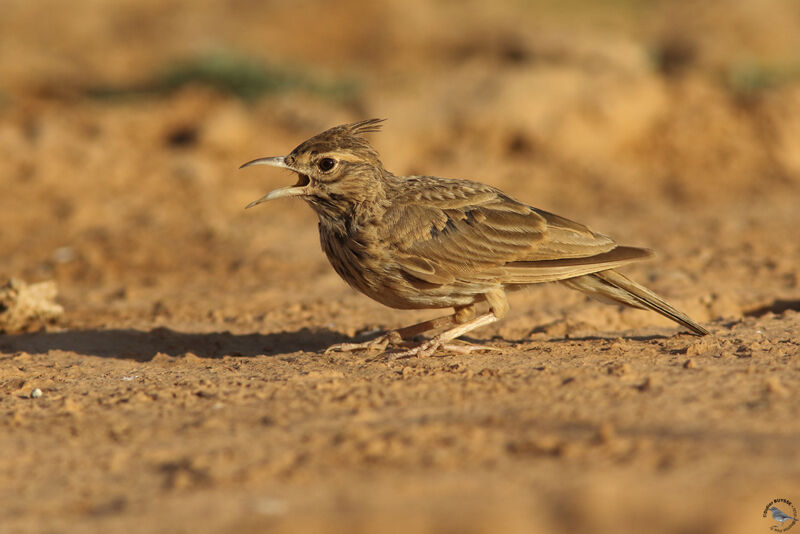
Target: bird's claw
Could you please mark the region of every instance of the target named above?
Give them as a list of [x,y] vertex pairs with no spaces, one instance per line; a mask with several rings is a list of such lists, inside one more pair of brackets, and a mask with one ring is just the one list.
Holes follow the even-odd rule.
[[325,350],[324,354],[329,354],[333,352],[354,352],[358,351],[373,352],[385,352],[389,345],[396,345],[403,341],[396,332],[390,332],[374,339],[359,343],[341,343],[330,346]]
[[413,348],[400,352],[387,354],[387,358],[392,361],[402,359],[413,357],[422,358],[432,356],[440,349],[459,354],[469,354],[476,351],[503,351],[499,348],[490,346],[464,343],[452,343],[434,338]]
[[[359,343],[341,343],[330,346],[324,351],[326,355],[335,352],[356,352],[360,351],[381,353],[377,359],[384,358],[390,361],[414,357],[422,358],[433,356],[439,349],[453,353],[462,354],[469,354],[476,351],[503,351],[496,347],[466,343],[452,343],[453,338],[448,336],[446,332],[409,348],[409,342],[404,340],[398,332],[392,331],[373,339]],[[405,349],[398,352],[386,352],[390,346],[399,349]]]

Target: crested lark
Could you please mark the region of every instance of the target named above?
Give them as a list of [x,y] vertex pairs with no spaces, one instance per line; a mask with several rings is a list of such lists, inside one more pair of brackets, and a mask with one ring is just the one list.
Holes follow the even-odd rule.
[[[450,327],[429,340],[392,357],[428,356],[441,347],[462,352],[481,347],[448,343],[459,336],[504,317],[509,308],[505,292],[536,283],[557,281],[606,301],[656,311],[699,335],[709,334],[707,330],[649,290],[613,270],[617,267],[652,256],[650,250],[617,245],[613,240],[582,225],[515,200],[494,187],[475,182],[426,176],[397,177],[384,168],[377,153],[362,135],[380,130],[381,120],[373,119],[331,128],[298,145],[288,156],[259,158],[241,166],[269,165],[294,171],[299,178],[295,185],[278,189],[249,204],[248,208],[276,198],[300,196],[317,212],[322,249],[338,274],[351,286],[384,305],[401,309],[454,308],[454,314],[397,330],[366,343],[335,345],[336,350],[372,349],[383,350],[391,343],[399,343],[425,331]],[[475,305],[486,300],[490,311],[475,317]]]

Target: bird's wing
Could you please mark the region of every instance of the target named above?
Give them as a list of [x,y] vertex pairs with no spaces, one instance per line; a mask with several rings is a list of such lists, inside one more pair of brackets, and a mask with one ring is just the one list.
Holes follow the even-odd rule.
[[497,279],[507,283],[530,283],[559,280],[612,268],[649,255],[649,251],[627,247],[618,247],[609,237],[593,232],[584,226],[553,214],[527,206],[486,185],[465,181],[420,177],[406,180],[402,191],[386,214],[383,239],[393,249],[395,261],[408,274],[429,283],[441,284],[460,279]]

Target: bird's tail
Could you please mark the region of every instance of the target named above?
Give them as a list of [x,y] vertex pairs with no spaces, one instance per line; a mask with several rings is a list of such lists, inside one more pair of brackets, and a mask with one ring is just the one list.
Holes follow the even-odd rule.
[[602,300],[643,309],[650,309],[686,327],[695,335],[708,335],[709,331],[682,312],[672,306],[648,289],[613,270],[607,270],[561,281],[565,284]]

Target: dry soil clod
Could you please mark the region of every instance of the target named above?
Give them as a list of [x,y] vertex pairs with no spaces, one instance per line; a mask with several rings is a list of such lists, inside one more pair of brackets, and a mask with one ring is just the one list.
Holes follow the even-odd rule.
[[63,307],[55,302],[57,290],[54,280],[27,285],[24,281],[12,278],[0,288],[0,332],[12,333],[27,330],[33,326],[53,321],[63,314]]

